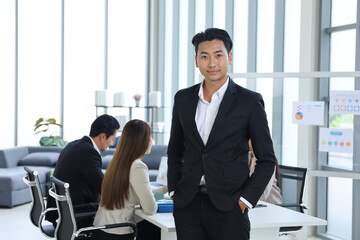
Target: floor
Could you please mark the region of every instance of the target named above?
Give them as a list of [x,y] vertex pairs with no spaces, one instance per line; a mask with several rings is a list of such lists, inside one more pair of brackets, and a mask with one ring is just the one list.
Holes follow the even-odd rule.
[[40,230],[31,223],[29,215],[30,205],[29,203],[27,204],[21,205],[10,209],[6,208],[0,208],[0,239],[9,240],[44,240],[48,238],[41,234]]

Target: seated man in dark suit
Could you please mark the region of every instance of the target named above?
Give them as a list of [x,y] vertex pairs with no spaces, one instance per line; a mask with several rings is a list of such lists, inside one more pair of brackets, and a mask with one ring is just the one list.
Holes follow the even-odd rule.
[[[99,201],[102,181],[104,175],[101,169],[102,164],[102,160],[100,152],[113,145],[116,137],[117,131],[120,127],[118,121],[110,115],[105,114],[98,117],[91,125],[90,136],[85,136],[68,144],[61,152],[54,171],[54,176],[59,179],[70,184],[70,192],[72,203],[74,206],[76,213],[84,211],[88,212],[92,211],[96,212],[96,208],[97,204],[92,204]],[[55,211],[47,212],[46,219],[51,222],[56,226],[56,220],[59,214]],[[87,218],[83,219],[77,219],[78,227],[88,226],[92,224],[92,219]],[[48,207],[56,207],[55,199],[49,196],[48,203]],[[81,209],[77,210],[76,205],[83,205]]]

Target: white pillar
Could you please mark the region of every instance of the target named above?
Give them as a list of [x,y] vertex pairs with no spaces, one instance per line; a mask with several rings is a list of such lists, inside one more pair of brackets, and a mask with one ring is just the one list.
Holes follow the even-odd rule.
[[[299,68],[300,72],[311,72],[319,70],[319,41],[320,7],[320,0],[301,0],[300,53]],[[298,125],[298,166],[312,169],[316,169],[317,153],[317,127],[304,125]],[[304,78],[299,80],[299,101],[318,101],[318,79],[309,78],[309,79]],[[315,179],[308,176],[305,187],[304,199],[304,203],[309,206],[309,215],[315,215],[316,211],[315,207],[316,185]],[[297,234],[297,239],[307,239],[315,233],[315,228],[305,228]]]

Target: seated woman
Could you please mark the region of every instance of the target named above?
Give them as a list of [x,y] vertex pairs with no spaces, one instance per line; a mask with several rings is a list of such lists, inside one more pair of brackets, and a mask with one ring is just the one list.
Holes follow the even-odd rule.
[[[279,167],[277,159],[276,160],[276,164],[274,172],[270,180],[261,197],[260,196],[260,200],[274,204],[282,204],[283,200],[280,192],[280,188],[279,177],[280,179],[279,171]],[[249,160],[250,176],[253,174],[256,168],[256,158],[252,147],[251,140],[249,140],[249,146],[250,150],[249,155]]]
[[[100,205],[94,220],[94,226],[126,222],[135,222],[134,217],[135,206],[140,204],[145,213],[151,215],[155,213],[158,208],[154,194],[162,196],[167,190],[166,186],[151,189],[149,181],[148,168],[141,160],[144,155],[150,153],[152,145],[151,131],[149,125],[143,121],[139,120],[131,120],[125,125],[114,155],[106,170],[102,184]],[[114,228],[116,229],[100,230],[94,232],[93,239],[128,239],[132,230],[129,228]],[[137,223],[138,232],[137,239],[160,239],[160,229],[145,220]]]

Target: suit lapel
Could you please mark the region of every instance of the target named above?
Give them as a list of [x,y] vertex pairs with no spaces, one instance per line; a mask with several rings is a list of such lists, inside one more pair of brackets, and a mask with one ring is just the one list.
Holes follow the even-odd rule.
[[195,117],[198,103],[199,99],[198,93],[200,88],[200,84],[198,84],[194,89],[194,91],[191,97],[189,104],[189,108],[188,120],[190,121],[191,131],[193,131],[196,138],[202,145],[203,147],[204,145],[203,140],[202,140],[197,128],[196,122],[195,121]]
[[230,78],[229,80],[229,84],[222,101],[219,107],[219,109],[216,117],[211,131],[206,145],[209,146],[216,137],[215,137],[217,132],[221,130],[222,126],[223,127],[221,123],[224,122],[225,117],[226,117],[228,112],[232,109],[233,103],[236,98],[234,93],[235,91],[235,87],[234,83]]

